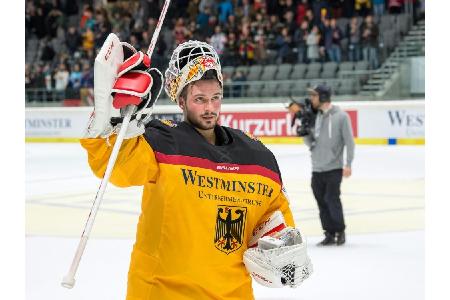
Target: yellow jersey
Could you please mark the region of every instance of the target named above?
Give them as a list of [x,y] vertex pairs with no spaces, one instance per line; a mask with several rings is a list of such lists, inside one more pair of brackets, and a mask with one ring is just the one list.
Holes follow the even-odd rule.
[[[136,241],[133,248],[128,276],[127,300],[137,299],[174,300],[193,299],[197,300],[206,299],[236,300],[253,299],[251,278],[243,263],[243,253],[248,247],[254,229],[277,210],[282,212],[288,226],[295,226],[288,202],[282,190],[282,180],[275,157],[261,142],[241,131],[222,126],[215,126],[217,144],[212,146],[193,126],[185,122],[176,123],[171,121],[152,120],[147,126],[144,134],[124,141],[117,158],[110,182],[119,187],[144,185],[140,217],[137,228]],[[112,148],[104,139],[81,139],[82,146],[87,150],[90,167],[99,178],[103,176]],[[115,142],[115,135],[109,141]]]

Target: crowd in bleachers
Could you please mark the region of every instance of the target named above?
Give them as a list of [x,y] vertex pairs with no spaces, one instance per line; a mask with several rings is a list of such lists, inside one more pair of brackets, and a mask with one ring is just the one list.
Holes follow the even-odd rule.
[[[402,18],[406,3],[410,1],[415,11],[421,4],[421,0],[220,0],[173,0],[167,14],[152,60],[153,66],[165,69],[170,53],[178,44],[191,39],[203,40],[211,43],[220,55],[223,66],[243,66],[282,64],[304,64],[332,62],[339,64],[344,61],[366,61],[369,69],[375,69],[380,65],[381,47],[393,47],[397,38],[406,31],[409,20]],[[25,82],[27,89],[42,89],[64,92],[66,98],[84,98],[91,105],[93,81],[93,64],[95,56],[110,31],[116,33],[122,41],[126,41],[145,52],[152,36],[164,1],[152,0],[117,1],[27,0],[26,5],[26,59]],[[233,81],[246,80],[247,73],[233,71]],[[38,97],[45,97],[45,91],[40,91]],[[413,18],[419,18],[420,14],[415,14]]]

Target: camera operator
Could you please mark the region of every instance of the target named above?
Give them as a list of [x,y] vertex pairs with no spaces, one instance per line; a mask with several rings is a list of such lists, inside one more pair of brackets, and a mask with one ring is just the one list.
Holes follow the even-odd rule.
[[[331,104],[331,92],[329,88],[323,85],[319,85],[309,90],[310,98],[300,102],[292,102],[289,106],[289,111],[294,114],[294,120],[299,119],[301,124],[297,130],[297,134],[303,137],[305,143],[311,151],[312,167],[312,175],[311,186],[319,209],[321,222],[325,237],[318,246],[341,245],[345,243],[345,225],[343,211],[340,196],[340,188],[342,177],[350,177],[352,172],[351,165],[354,155],[354,142],[351,124],[349,116],[337,106]],[[345,166],[343,155],[344,145],[346,149],[346,161]],[[312,121],[308,119],[313,114]]]

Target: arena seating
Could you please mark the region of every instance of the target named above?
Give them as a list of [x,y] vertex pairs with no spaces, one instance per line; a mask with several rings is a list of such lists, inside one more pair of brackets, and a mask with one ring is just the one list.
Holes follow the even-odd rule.
[[[290,54],[281,60],[277,55],[278,48],[274,47],[274,37],[270,43],[270,35],[266,33],[268,56],[263,60],[258,60],[255,52],[253,61],[234,59],[231,65],[224,63],[223,70],[226,86],[229,85],[226,94],[231,97],[285,97],[293,95],[303,95],[306,88],[318,83],[328,84],[336,94],[355,94],[369,78],[373,68],[362,56],[356,61],[349,61],[348,48],[349,40],[346,34],[350,18],[341,16],[335,20],[344,36],[340,43],[343,58],[339,63],[322,54],[320,60],[308,63],[297,62],[298,47],[294,42],[290,44]],[[58,5],[45,0],[43,1],[27,1],[26,10],[26,79],[27,101],[34,102],[40,97],[45,101],[69,103],[63,99],[72,99],[79,91],[68,86],[70,93],[53,90],[53,86],[49,88],[48,77],[51,85],[57,67],[61,62],[67,65],[67,69],[71,72],[74,65],[89,62],[92,73],[93,59],[98,48],[97,40],[91,54],[86,51],[81,43],[78,50],[69,55],[64,36],[69,26],[80,26],[82,19],[86,17],[86,12],[91,11],[94,22],[101,22],[100,15],[117,25],[121,19],[112,19],[120,4],[130,11],[121,11],[120,16],[130,16],[141,27],[129,28],[114,28],[129,34],[146,26],[148,20],[138,19],[145,15],[139,12],[143,4],[136,0],[125,3],[121,1],[108,1],[105,7],[91,7],[80,0],[75,1],[79,8],[78,13],[73,13],[60,20],[55,34],[42,36],[33,26],[36,10],[45,2],[48,7]],[[413,24],[412,15],[405,13],[391,14],[387,13],[374,19],[380,31],[378,55],[380,65],[392,51]],[[161,63],[160,67],[164,68],[176,43],[173,27],[177,18],[184,18],[186,26],[186,39],[199,36],[208,41],[213,33],[205,28],[199,30],[199,24],[190,27],[188,19],[196,21],[196,16],[185,16],[177,11],[171,11],[159,38],[167,44],[160,52],[157,61]],[[237,24],[237,31],[241,30],[244,23],[242,16],[242,1],[233,1]],[[48,47],[54,52],[53,58],[44,61],[43,56]],[[286,26],[284,18],[280,13],[277,28]],[[364,23],[364,17],[356,14],[358,27]],[[38,74],[47,66],[45,82]],[[251,1],[256,14],[265,12]],[[333,17],[333,10],[330,5],[327,10],[328,17]],[[64,6],[51,8],[65,14]],[[236,34],[236,42],[239,47],[240,34]],[[308,9],[312,9],[313,1],[308,1]],[[226,32],[228,23],[223,23],[222,28]],[[294,1],[295,5],[300,5],[301,1]],[[269,19],[269,15],[265,15],[262,20]],[[98,35],[98,28],[94,26],[94,31]],[[84,29],[78,28],[81,35]],[[252,42],[257,40],[251,35]],[[255,15],[250,17],[254,21]]]

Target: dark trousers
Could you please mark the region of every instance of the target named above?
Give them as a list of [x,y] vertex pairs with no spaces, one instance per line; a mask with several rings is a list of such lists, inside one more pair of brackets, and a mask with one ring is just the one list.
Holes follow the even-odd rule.
[[342,180],[342,169],[333,170],[324,172],[313,172],[312,176],[311,185],[313,193],[318,205],[322,227],[326,231],[333,234],[337,232],[345,231],[345,226],[342,206],[340,198],[340,187]]

